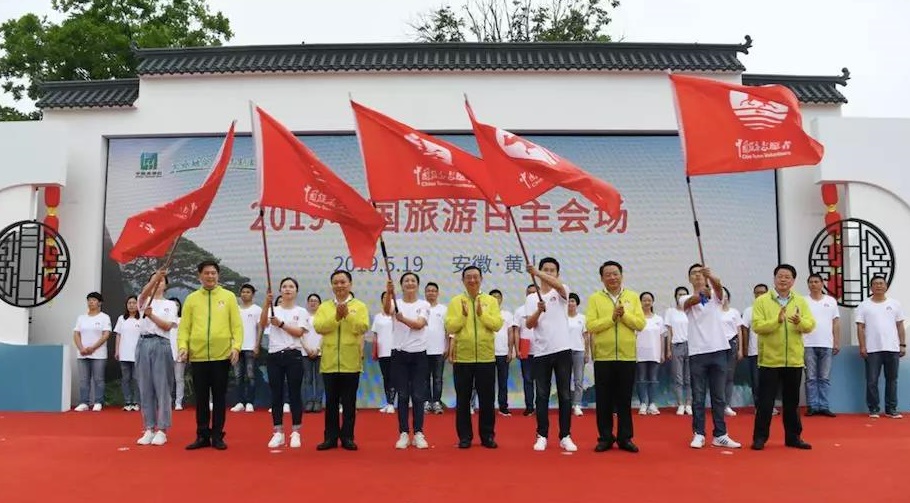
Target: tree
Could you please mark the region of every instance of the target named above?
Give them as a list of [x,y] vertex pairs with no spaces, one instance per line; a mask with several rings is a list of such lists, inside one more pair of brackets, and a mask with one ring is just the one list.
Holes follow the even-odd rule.
[[[219,12],[211,13],[204,0],[51,0],[52,9],[65,16],[59,24],[33,14],[27,14],[17,19],[9,19],[0,26],[0,79],[3,91],[10,94],[15,101],[39,99],[39,85],[46,81],[104,79],[135,76],[138,61],[132,47],[183,47],[219,45],[233,36],[228,19]],[[2,119],[34,118],[33,114],[15,115],[3,109]]]
[[597,41],[606,42],[612,40],[605,30],[611,21],[610,12],[621,4],[618,0],[552,0],[547,4],[532,0],[468,0],[457,11],[447,4],[423,14],[410,27],[415,30],[415,40],[423,42],[464,42],[471,35],[477,42]]

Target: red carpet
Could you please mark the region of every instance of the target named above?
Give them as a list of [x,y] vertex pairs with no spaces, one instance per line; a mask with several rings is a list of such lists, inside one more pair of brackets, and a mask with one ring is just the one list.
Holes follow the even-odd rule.
[[[426,434],[433,448],[425,451],[393,449],[397,436],[396,417],[365,409],[358,414],[357,432],[358,452],[336,451],[316,452],[314,447],[322,438],[322,414],[304,415],[304,448],[273,453],[265,446],[271,436],[270,417],[266,412],[228,414],[227,452],[206,449],[189,453],[182,448],[193,439],[193,411],[175,412],[175,426],[165,447],[141,447],[134,444],[141,432],[139,413],[108,410],[100,412],[52,414],[0,413],[0,502],[9,503],[48,501],[120,501],[134,503],[161,501],[330,501],[459,502],[502,501],[604,501],[625,498],[639,502],[666,501],[794,502],[908,501],[905,475],[910,454],[910,420],[869,419],[862,415],[803,419],[805,439],[813,444],[814,451],[799,451],[783,447],[780,419],[776,416],[771,439],[765,451],[706,449],[697,451],[690,448],[690,418],[670,415],[634,417],[639,455],[614,450],[600,455],[593,452],[596,437],[593,410],[573,420],[573,437],[581,450],[571,455],[560,452],[555,439],[556,416],[552,414],[550,449],[545,452],[533,452],[534,419],[517,416],[497,419],[498,450],[455,448],[454,413],[427,417]],[[729,420],[732,437],[748,446],[753,416],[749,410]]]

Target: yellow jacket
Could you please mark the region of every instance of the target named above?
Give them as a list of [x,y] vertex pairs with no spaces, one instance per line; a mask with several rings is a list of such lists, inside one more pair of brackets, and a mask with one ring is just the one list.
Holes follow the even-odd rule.
[[[496,332],[502,327],[503,321],[498,302],[495,298],[487,294],[481,293],[477,296],[480,300],[482,312],[479,318],[476,314],[474,301],[465,293],[456,296],[449,303],[445,321],[446,333],[455,335],[452,341],[452,349],[454,353],[454,363],[490,363],[495,362],[495,353],[494,344]],[[462,301],[466,301],[468,305],[467,316],[463,312]]]
[[596,292],[589,297],[586,313],[586,327],[591,336],[593,361],[636,361],[636,332],[645,329],[646,321],[638,294],[632,290],[624,289],[617,300],[624,305],[624,314],[617,322],[612,319],[615,306],[611,297],[603,290]]
[[792,291],[788,302],[785,307],[788,318],[798,311],[801,319],[799,325],[794,325],[787,320],[783,323],[779,323],[778,318],[781,307],[777,299],[777,294],[773,289],[756,299],[753,305],[752,329],[758,336],[758,363],[760,367],[804,367],[804,351],[803,336],[815,329],[816,322],[805,298]]
[[183,305],[181,319],[178,330],[177,344],[178,350],[187,350],[189,362],[216,361],[230,359],[231,349],[240,351],[244,336],[243,326],[236,297],[234,293],[218,285],[211,290],[200,288],[187,296]]
[[336,306],[335,301],[331,299],[323,302],[319,307],[314,315],[313,324],[315,331],[322,335],[321,350],[322,357],[320,368],[321,373],[358,373],[362,371],[363,359],[363,334],[369,329],[369,315],[367,306],[360,300],[353,298],[347,302],[348,308],[348,315],[340,321],[336,320]]

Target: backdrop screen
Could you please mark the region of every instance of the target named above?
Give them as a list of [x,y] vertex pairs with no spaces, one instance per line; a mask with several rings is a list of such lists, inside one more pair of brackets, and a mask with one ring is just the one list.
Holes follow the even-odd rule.
[[[540,135],[528,137],[617,187],[624,197],[622,217],[613,220],[579,195],[558,188],[513,211],[532,261],[551,255],[561,261],[561,277],[582,299],[583,312],[585,296],[602,287],[597,270],[606,259],[622,262],[626,288],[656,293],[658,314],[668,306],[674,287],[687,284],[687,269],[698,257],[678,136],[592,136]],[[185,234],[174,259],[169,294],[181,298],[198,286],[194,264],[208,256],[221,260],[223,284],[235,290],[244,282],[255,284],[259,303],[266,286],[261,229],[267,232],[273,283],[288,275],[299,280],[302,295],[313,291],[325,298],[330,294],[329,273],[340,268],[353,272],[355,293],[376,313],[386,276],[380,252],[369,270],[354,270],[338,226],[293,211],[266,209],[264,219],[259,219],[257,178],[251,137],[237,137],[230,169],[203,225]],[[484,290],[498,288],[504,292],[504,308],[511,311],[524,302],[524,289],[529,281],[512,224],[501,207],[479,201],[435,200],[379,204],[388,221],[384,235],[395,280],[404,269],[418,272],[423,283],[433,281],[440,285],[442,302],[461,291],[459,271],[471,263],[484,270]],[[130,215],[175,198],[201,185],[224,138],[218,137],[161,138],[121,138],[109,139],[103,279],[108,310],[115,319],[126,295],[138,292],[154,268],[156,261],[140,259],[121,268],[106,256]],[[692,185],[707,261],[731,290],[735,307],[747,305],[753,283],[769,280],[778,256],[776,186],[773,172],[693,178]],[[309,135],[300,137],[326,164],[363,195],[367,196],[364,171],[357,141],[353,135]],[[368,362],[360,390],[361,405],[379,406],[383,393],[377,364]],[[452,134],[443,138],[476,154],[473,136]],[[521,401],[521,379],[515,363],[510,384],[513,404]],[[446,377],[446,400],[452,402],[452,390]]]

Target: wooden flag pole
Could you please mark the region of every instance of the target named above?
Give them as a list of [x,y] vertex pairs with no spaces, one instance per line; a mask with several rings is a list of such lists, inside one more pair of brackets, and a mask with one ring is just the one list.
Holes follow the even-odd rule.
[[[182,238],[183,233],[180,233],[175,240],[168,252],[163,266],[157,268],[155,272],[162,270],[166,273],[171,264],[178,245]],[[160,283],[160,278],[154,285],[150,293],[147,305],[140,306],[139,313],[143,312],[151,303],[154,297]]]
[[690,176],[686,175],[686,181],[690,205],[692,213],[695,232],[697,241],[700,264],[704,265],[705,263],[703,247],[700,230],[700,228],[695,208]]
[[[531,264],[530,260],[523,242],[522,237],[513,213],[511,207],[507,206],[507,210],[517,237],[526,264]],[[533,283],[537,290],[537,294],[539,301],[543,302],[536,276],[529,273]]]
[[[264,258],[267,287],[267,292],[272,293],[272,289],[269,257],[265,226],[264,209],[261,205],[259,213],[261,225],[261,234],[264,253]],[[271,317],[274,317],[274,304],[273,302],[268,306],[271,313]]]

